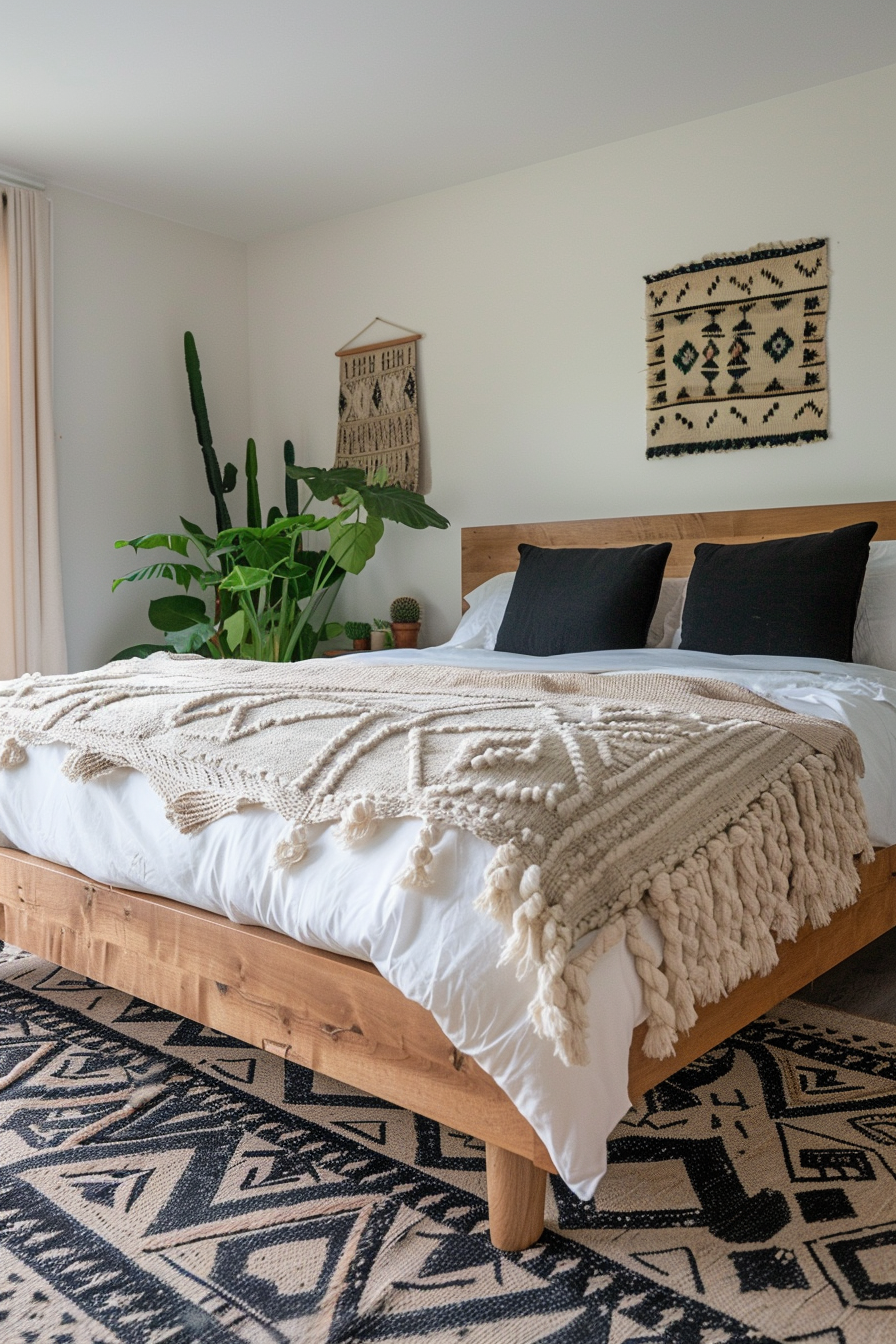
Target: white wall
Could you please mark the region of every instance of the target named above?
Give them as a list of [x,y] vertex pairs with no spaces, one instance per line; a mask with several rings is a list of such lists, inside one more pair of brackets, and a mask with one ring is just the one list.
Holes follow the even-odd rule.
[[[390,598],[405,591],[421,596],[427,608],[426,642],[445,638],[459,615],[460,526],[472,524],[896,497],[896,459],[891,402],[896,218],[896,66],[884,70],[541,165],[347,217],[249,246],[249,323],[252,424],[270,472],[284,437],[293,437],[306,462],[331,463],[336,439],[337,362],[332,352],[375,315],[421,330],[420,386],[434,474],[430,501],[454,523],[448,534],[393,532],[364,574],[343,589],[343,613],[360,617],[385,613]],[[829,343],[832,437],[825,443],[647,462],[645,458],[643,275],[711,252],[813,235],[830,237],[832,273]]]
[[[53,188],[55,268],[55,397],[65,609],[70,669],[101,664],[121,648],[154,637],[145,615],[149,598],[172,588],[166,583],[124,585],[112,595],[111,580],[140,563],[132,551],[114,551],[114,541],[154,530],[179,529],[179,513],[211,527],[215,519],[196,438],[183,362],[183,331],[191,328],[197,339],[213,430],[222,462],[229,456],[241,466],[248,429],[248,362],[246,320],[246,253],[243,245],[63,189]],[[143,552],[146,562],[163,554]]]

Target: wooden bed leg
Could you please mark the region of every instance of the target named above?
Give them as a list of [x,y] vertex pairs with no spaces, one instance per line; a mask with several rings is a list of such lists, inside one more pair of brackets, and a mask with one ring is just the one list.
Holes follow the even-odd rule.
[[528,1249],[543,1233],[547,1172],[536,1167],[530,1160],[486,1142],[486,1163],[490,1234],[493,1244],[501,1250],[516,1251]]

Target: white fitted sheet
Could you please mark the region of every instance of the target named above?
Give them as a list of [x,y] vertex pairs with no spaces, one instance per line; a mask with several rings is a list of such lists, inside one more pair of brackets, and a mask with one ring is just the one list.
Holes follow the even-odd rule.
[[[71,783],[60,773],[65,747],[32,747],[26,765],[0,773],[0,829],[12,844],[33,854],[70,866],[97,880],[159,894],[285,933],[307,944],[369,960],[408,997],[430,1009],[452,1043],[491,1073],[539,1133],[565,1181],[584,1199],[593,1194],[606,1166],[606,1137],[627,1109],[627,1060],[632,1031],[644,1015],[640,986],[630,954],[620,942],[593,967],[588,1008],[590,1066],[567,1069],[532,1031],[526,1012],[535,987],[534,974],[517,981],[514,968],[496,966],[504,935],[493,921],[470,910],[493,846],[465,832],[450,829],[435,847],[434,887],[422,893],[393,885],[420,825],[411,819],[382,823],[373,839],[357,850],[342,850],[328,827],[318,827],[306,860],[288,871],[270,869],[270,856],[284,826],[280,817],[257,807],[218,821],[197,835],[185,837],[171,826],[144,776],[123,769],[85,785]],[[896,843],[896,673],[813,660],[725,657],[664,649],[568,655],[542,659],[444,646],[436,649],[363,655],[371,661],[446,663],[458,666],[560,671],[643,669],[725,677],[789,708],[846,722],[857,732],[866,760],[864,791],[874,843]],[[648,935],[660,946],[657,929],[646,921]]]

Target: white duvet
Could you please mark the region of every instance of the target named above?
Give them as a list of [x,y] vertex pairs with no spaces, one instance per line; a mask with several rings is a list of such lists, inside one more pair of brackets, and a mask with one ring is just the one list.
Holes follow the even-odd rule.
[[[624,944],[617,944],[591,971],[589,1047],[592,1063],[584,1068],[566,1068],[534,1033],[526,1017],[535,977],[518,982],[513,968],[496,966],[504,935],[494,921],[471,910],[493,847],[468,833],[448,830],[435,849],[434,887],[423,893],[392,885],[419,830],[416,820],[383,823],[374,839],[358,850],[342,850],[323,826],[304,863],[286,872],[269,868],[269,857],[283,827],[280,817],[256,807],[218,822],[192,838],[181,835],[164,818],[163,805],[142,776],[123,769],[86,785],[72,784],[60,773],[64,747],[31,748],[26,765],[0,773],[0,829],[15,847],[74,868],[97,880],[158,894],[283,932],[305,943],[371,961],[402,993],[430,1009],[450,1040],[491,1074],[537,1130],[565,1181],[581,1198],[591,1197],[606,1167],[606,1137],[628,1108],[627,1063],[632,1031],[644,1015],[639,980]],[[723,677],[793,710],[846,722],[857,733],[865,758],[864,792],[874,844],[896,843],[896,672],[823,660],[725,656],[659,649],[564,655],[544,659],[444,646],[435,649],[360,655],[376,662],[425,662],[505,670],[564,671],[646,670]]]

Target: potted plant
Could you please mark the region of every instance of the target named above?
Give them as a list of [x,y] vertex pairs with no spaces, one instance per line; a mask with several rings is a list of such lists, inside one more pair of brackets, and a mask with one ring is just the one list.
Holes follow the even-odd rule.
[[358,651],[365,651],[370,649],[371,626],[368,622],[347,621],[344,625],[344,633],[353,643],[353,648]]
[[[320,640],[341,635],[343,627],[327,618],[346,574],[358,574],[373,555],[388,519],[416,529],[449,525],[419,494],[387,484],[384,470],[369,479],[362,469],[297,467],[292,443],[284,444],[286,515],[273,506],[262,526],[255,442],[249,439],[246,456],[247,526],[233,526],[225,497],[235,489],[238,473],[231,462],[221,471],[212,440],[195,343],[189,331],[184,338],[191,401],[210,490],[215,502],[217,529],[215,536],[181,517],[184,534],[153,533],[115,544],[136,550],[163,549],[171,553],[167,559],[134,570],[113,582],[113,591],[121,583],[161,577],[175,581],[185,592],[156,599],[149,606],[149,622],[164,635],[164,643],[142,644],[123,650],[117,658],[144,656],[161,649],[218,658],[232,657],[291,662],[312,657]],[[317,515],[315,500],[338,506],[335,515]],[[193,582],[201,592],[214,594],[210,611],[205,598],[188,592]],[[302,481],[310,492],[300,508],[297,481]],[[315,533],[327,544],[309,547]]]
[[420,628],[421,610],[420,602],[411,597],[398,597],[390,605],[391,628],[396,648],[416,648]]
[[378,618],[374,618],[374,626],[370,638],[370,646],[372,651],[380,651],[394,647],[394,640],[392,635],[390,621]]

